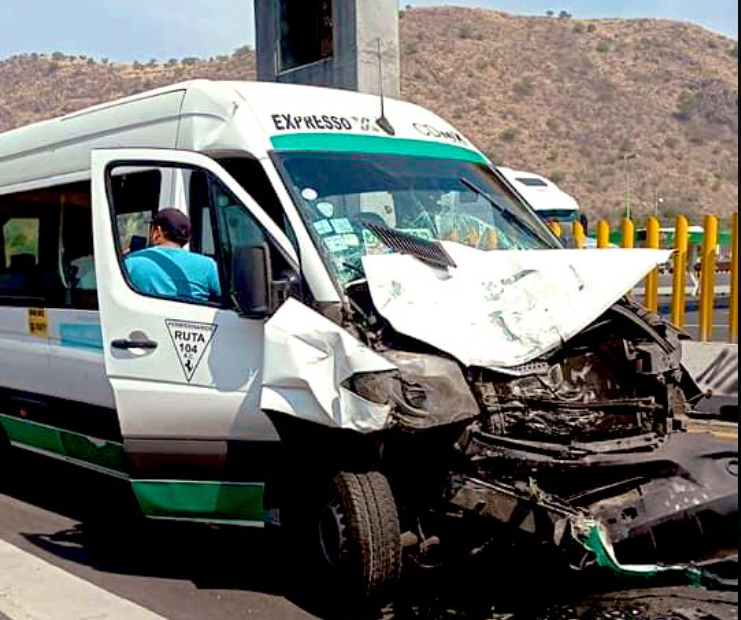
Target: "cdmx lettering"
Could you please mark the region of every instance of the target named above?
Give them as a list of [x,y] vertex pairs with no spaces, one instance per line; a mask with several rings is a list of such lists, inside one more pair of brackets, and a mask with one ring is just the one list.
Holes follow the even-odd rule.
[[467,144],[468,142],[464,136],[458,132],[452,129],[446,130],[442,130],[426,124],[415,123],[413,126],[420,134],[430,138],[447,140],[459,144]]

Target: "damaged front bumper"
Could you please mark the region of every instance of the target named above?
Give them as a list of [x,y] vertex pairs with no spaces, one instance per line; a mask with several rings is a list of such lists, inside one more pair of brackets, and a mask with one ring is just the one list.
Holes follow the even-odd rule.
[[693,584],[719,589],[737,588],[738,576],[731,578],[722,567],[730,560],[737,565],[738,548],[736,529],[738,518],[738,449],[706,435],[672,434],[655,444],[649,437],[644,450],[606,453],[581,451],[566,458],[560,445],[555,453],[542,444],[537,448],[475,431],[471,432],[460,447],[472,465],[472,471],[450,477],[447,492],[448,509],[466,522],[477,521],[480,525],[495,522],[561,550],[573,568],[582,570],[596,565],[622,576],[646,578],[677,572]]

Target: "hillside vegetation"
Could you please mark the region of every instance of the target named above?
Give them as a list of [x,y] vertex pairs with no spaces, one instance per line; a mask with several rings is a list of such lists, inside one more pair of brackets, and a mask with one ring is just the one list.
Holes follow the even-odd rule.
[[[616,218],[625,204],[627,164],[631,167],[638,213],[651,214],[660,198],[664,214],[709,212],[727,214],[738,208],[738,43],[690,24],[655,20],[578,20],[566,15],[551,18],[517,17],[487,10],[440,8],[408,10],[402,13],[403,97],[435,110],[463,130],[498,163],[546,174],[575,195],[590,213]],[[70,58],[60,52],[52,56],[24,55],[0,62],[0,131],[66,113],[103,101],[189,78],[254,79],[254,53],[247,47],[229,56],[201,60],[193,58],[143,64],[113,64],[100,59]]]

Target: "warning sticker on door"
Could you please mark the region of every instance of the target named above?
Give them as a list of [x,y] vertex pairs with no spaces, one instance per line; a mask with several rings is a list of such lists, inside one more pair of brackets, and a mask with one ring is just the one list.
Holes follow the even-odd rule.
[[165,320],[187,381],[191,382],[213,340],[218,329],[218,325],[172,320]]

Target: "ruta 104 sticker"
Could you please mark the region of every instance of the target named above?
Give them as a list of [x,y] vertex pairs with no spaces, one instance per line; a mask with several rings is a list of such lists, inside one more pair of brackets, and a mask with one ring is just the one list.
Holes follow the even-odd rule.
[[169,332],[186,379],[190,383],[210,347],[218,329],[218,325],[172,320],[166,320],[167,327]]

